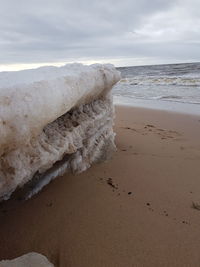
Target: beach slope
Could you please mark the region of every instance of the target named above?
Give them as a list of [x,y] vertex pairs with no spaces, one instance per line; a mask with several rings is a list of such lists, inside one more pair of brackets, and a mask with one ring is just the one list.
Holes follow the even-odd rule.
[[94,165],[86,172],[76,175],[68,174],[53,181],[37,195],[25,202],[15,198],[0,204],[0,259],[10,259],[32,251],[45,255],[56,266],[95,267],[110,266],[108,267],[151,266],[199,266],[200,258],[199,252],[200,236],[200,230],[199,226],[200,214],[198,207],[200,199],[200,118],[196,116],[137,108],[121,107],[117,106],[116,111],[116,119],[115,130],[117,134],[116,143],[118,150],[110,161]]

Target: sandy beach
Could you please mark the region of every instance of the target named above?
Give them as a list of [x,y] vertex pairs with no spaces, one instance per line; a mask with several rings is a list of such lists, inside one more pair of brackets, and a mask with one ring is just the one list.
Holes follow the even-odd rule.
[[193,208],[192,203],[200,204],[200,117],[195,116],[148,109],[117,106],[115,126],[117,151],[110,161],[94,165],[87,171],[78,175],[67,174],[53,181],[38,194],[26,202],[17,199],[13,199],[0,204],[0,259],[10,259],[32,251],[44,254],[55,266],[70,267],[128,267],[134,266],[138,267],[175,266],[200,266],[200,210]]

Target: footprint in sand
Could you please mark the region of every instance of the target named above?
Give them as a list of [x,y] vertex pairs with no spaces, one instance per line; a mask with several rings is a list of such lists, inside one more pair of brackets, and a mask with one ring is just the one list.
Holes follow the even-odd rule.
[[136,133],[138,133],[144,135],[148,135],[149,133],[154,134],[161,138],[163,140],[167,140],[171,139],[180,140],[181,134],[178,132],[173,130],[169,130],[158,128],[155,126],[151,124],[148,124],[143,127],[144,128],[137,129],[130,127],[122,127],[123,129],[132,131]]
[[162,140],[169,139],[174,139],[178,140],[179,137],[180,139],[181,134],[176,131],[172,130],[167,130],[159,128],[155,127],[157,126],[147,124],[147,125],[144,126],[144,128],[147,132],[151,132],[155,134],[161,138]]
[[[156,210],[152,207],[151,203],[147,202],[146,204],[146,208],[147,207],[149,211],[154,212],[155,210],[155,213],[161,216],[164,216],[169,218],[167,219],[172,219],[171,217],[167,210],[160,211]],[[179,222],[183,224],[190,225],[190,222],[189,222],[185,220],[179,220]],[[175,218],[173,218],[174,221],[177,221],[177,219]]]

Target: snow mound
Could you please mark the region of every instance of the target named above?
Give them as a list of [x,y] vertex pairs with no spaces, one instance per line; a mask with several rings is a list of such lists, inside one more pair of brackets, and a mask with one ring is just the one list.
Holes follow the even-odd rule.
[[48,261],[48,259],[44,256],[38,253],[32,252],[27,254],[26,254],[22,256],[12,260],[4,260],[0,261],[0,267],[54,267],[54,265]]
[[[81,64],[70,64],[62,67],[44,67],[33,70],[27,70],[16,72],[6,72],[0,73],[0,199],[7,199],[16,188],[22,186],[34,177],[46,176],[33,191],[37,192],[52,179],[69,169],[75,172],[80,172],[86,170],[92,163],[101,159],[106,159],[114,148],[113,118],[114,114],[111,91],[112,86],[121,79],[119,72],[111,65],[97,65],[85,66]],[[55,162],[64,161],[64,165],[55,168]],[[45,173],[53,167],[53,172],[47,174]],[[32,196],[31,192],[28,197]]]

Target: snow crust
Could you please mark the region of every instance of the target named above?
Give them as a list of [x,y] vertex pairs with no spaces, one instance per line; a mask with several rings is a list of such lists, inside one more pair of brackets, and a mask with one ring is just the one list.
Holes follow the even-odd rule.
[[4,260],[0,261],[0,267],[54,267],[54,265],[48,261],[48,259],[44,256],[38,253],[32,252],[29,253],[15,259],[11,260]]
[[[113,109],[112,96],[110,92],[112,86],[121,79],[119,72],[111,65],[97,65],[85,66],[81,64],[71,64],[60,67],[44,67],[34,70],[27,70],[16,72],[8,72],[0,73],[0,198],[7,199],[10,195],[17,187],[22,186],[37,175],[43,174],[46,175],[46,179],[39,182],[37,187],[28,197],[37,192],[52,179],[68,170],[79,172],[86,170],[94,162],[98,160],[107,158],[111,151],[115,148],[114,141],[114,134],[112,129],[114,112]],[[47,175],[44,173],[48,170],[58,161],[62,160],[65,157],[65,163],[60,168],[54,169],[52,173]]]

